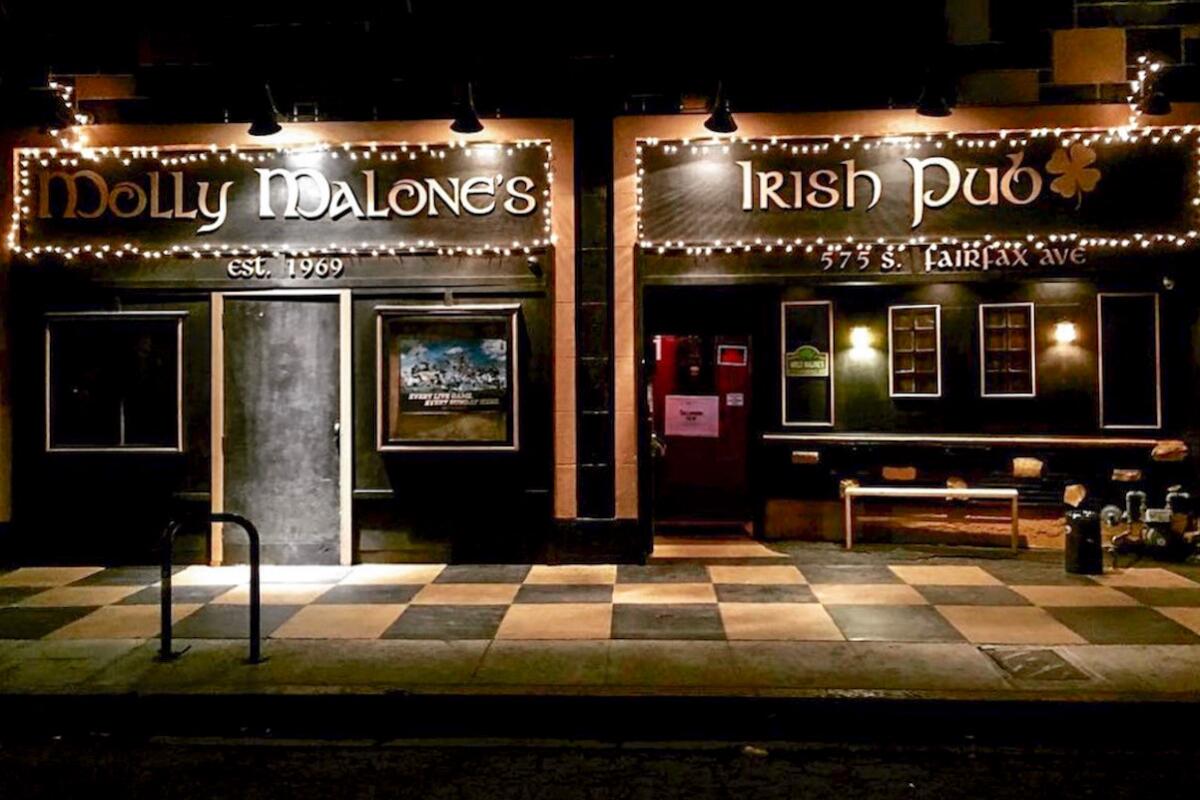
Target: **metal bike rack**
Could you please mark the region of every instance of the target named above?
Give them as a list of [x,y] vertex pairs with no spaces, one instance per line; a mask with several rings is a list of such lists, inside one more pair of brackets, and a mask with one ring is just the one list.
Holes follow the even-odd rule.
[[[261,653],[261,593],[260,570],[260,539],[257,529],[248,519],[234,513],[215,513],[189,520],[198,523],[203,519],[209,523],[232,523],[239,526],[246,532],[250,547],[249,647],[249,656],[246,663],[257,664],[265,660]],[[171,520],[163,531],[161,545],[161,640],[158,661],[174,661],[188,649],[174,652],[172,642],[172,570],[174,537],[186,526],[182,520]]]

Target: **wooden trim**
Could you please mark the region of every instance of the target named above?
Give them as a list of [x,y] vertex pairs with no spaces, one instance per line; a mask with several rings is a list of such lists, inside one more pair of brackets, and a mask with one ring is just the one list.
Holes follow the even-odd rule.
[[774,442],[808,444],[868,445],[875,444],[922,444],[934,446],[957,445],[996,445],[1062,447],[1108,447],[1153,448],[1159,441],[1155,439],[1092,436],[1048,435],[930,434],[926,433],[914,434],[863,432],[842,433],[765,433],[762,437],[765,442]]
[[[94,453],[113,454],[117,453],[140,454],[182,454],[184,450],[184,368],[184,324],[189,312],[174,310],[133,310],[123,311],[95,310],[91,311],[50,312],[44,313],[44,405],[43,412],[44,452],[49,453],[64,453],[81,454]],[[52,344],[51,323],[58,320],[102,320],[106,319],[121,320],[145,319],[150,320],[175,320],[176,356],[176,440],[174,446],[56,446],[52,442],[51,420],[52,416],[51,399]]]
[[[1000,302],[998,303],[979,303],[978,308],[979,362],[980,396],[984,398],[1035,398],[1037,394],[1037,366],[1036,310],[1034,302]],[[1030,351],[1029,364],[1031,376],[1031,392],[1025,393],[987,392],[986,387],[986,343],[985,310],[997,308],[1022,308],[1028,308],[1030,323],[1028,332]]]
[[[212,513],[222,513],[224,509],[224,338],[223,334],[224,296],[220,293],[213,293],[211,297],[210,362],[211,366],[210,383],[210,406],[211,498],[210,507]],[[223,527],[221,523],[211,523],[209,541],[210,563],[215,566],[223,562]]]
[[[836,353],[834,319],[834,305],[832,300],[819,300],[789,301],[785,300],[780,303],[780,343],[781,347],[780,368],[781,397],[780,422],[784,427],[833,427],[836,422]],[[828,306],[829,372],[829,420],[821,421],[789,422],[787,418],[787,349],[786,345],[787,307],[792,306],[814,306],[823,305]]]
[[339,545],[340,564],[349,566],[353,561],[353,449],[354,439],[353,416],[353,312],[351,291],[344,289],[339,292],[339,374],[340,378],[339,403],[339,515],[340,527]]
[[[942,392],[941,304],[936,304],[889,305],[887,318],[888,332],[888,366],[889,398],[942,398]],[[896,310],[905,310],[926,309],[931,308],[935,310],[935,342],[936,364],[936,381],[937,389],[935,393],[921,393],[917,392],[907,393],[897,392],[894,385],[895,381],[893,337],[894,332],[893,317]],[[914,348],[914,366],[916,352]]]

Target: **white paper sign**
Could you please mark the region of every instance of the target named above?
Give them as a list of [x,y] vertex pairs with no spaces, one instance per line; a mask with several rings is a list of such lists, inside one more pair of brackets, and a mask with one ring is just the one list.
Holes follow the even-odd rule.
[[743,407],[745,403],[744,393],[728,393],[726,396],[726,405],[730,407]]
[[719,407],[720,399],[718,395],[705,396],[668,395],[665,398],[665,432],[667,436],[715,438],[719,436]]

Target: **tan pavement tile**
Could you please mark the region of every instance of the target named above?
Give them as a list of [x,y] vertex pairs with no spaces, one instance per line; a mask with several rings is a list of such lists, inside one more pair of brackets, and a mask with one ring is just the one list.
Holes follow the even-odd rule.
[[825,609],[821,605],[810,603],[721,603],[719,608],[722,621],[728,640],[844,640],[843,635]]
[[927,600],[911,586],[904,584],[814,584],[810,587],[820,603],[828,605],[928,605]]
[[778,558],[784,554],[770,549],[759,543],[747,541],[732,543],[681,543],[677,544],[661,543],[655,545],[652,556],[657,558]]
[[611,634],[612,606],[604,603],[589,603],[583,604],[563,603],[559,604],[518,604],[510,607],[501,623],[496,636],[497,639],[526,639],[565,640],[572,639],[607,640]]
[[324,604],[309,606],[301,609],[271,634],[272,639],[376,639],[399,617],[406,607],[400,604],[390,605],[352,604],[342,605]]
[[1162,568],[1151,567],[1149,568],[1130,568],[1107,572],[1102,575],[1091,576],[1093,580],[1102,585],[1111,586],[1169,588],[1198,588],[1200,585],[1178,574]]
[[1137,601],[1128,595],[1114,589],[1102,586],[1094,586],[1072,585],[1058,586],[1017,585],[1010,588],[1038,606],[1049,607],[1086,607],[1131,606],[1138,605]]
[[615,583],[617,570],[615,565],[533,565],[525,579],[525,584],[552,585],[609,585]]
[[232,586],[249,581],[250,573],[248,565],[214,566],[201,565],[191,565],[172,576],[172,586]]
[[1045,609],[1021,606],[936,606],[937,610],[970,642],[978,644],[1079,644],[1086,643],[1085,639],[1055,619]]
[[426,584],[415,596],[411,602],[416,605],[504,605],[512,603],[519,588],[519,584],[453,584]]
[[1200,635],[1200,607],[1157,607],[1156,610],[1164,615],[1194,632]]
[[634,584],[618,584],[614,586],[613,603],[642,604],[677,604],[716,603],[716,594],[711,583],[652,583]]
[[[123,606],[106,606],[49,634],[45,639],[131,639],[156,637],[161,631],[160,607],[156,605],[127,605]],[[172,621],[177,622],[201,608],[202,604],[172,604]]]
[[145,587],[116,585],[118,586],[63,586],[52,588],[26,598],[19,603],[20,606],[37,607],[103,606],[115,603],[126,597],[139,591]]
[[[265,605],[305,605],[312,602],[331,588],[333,584],[293,584],[279,583],[273,584],[263,583],[260,587],[260,602]],[[217,604],[232,604],[247,605],[249,601],[249,584],[243,584],[233,587],[211,601]]]
[[788,565],[738,566],[709,565],[708,570],[713,584],[805,584],[805,578],[796,567]]
[[960,565],[890,565],[889,569],[909,585],[975,586],[1002,585],[1002,582],[978,566]]
[[101,567],[26,567],[17,569],[9,573],[0,575],[0,586],[50,587],[61,586],[87,577],[103,570]]
[[392,585],[417,585],[432,582],[446,566],[442,564],[361,564],[353,567],[348,575],[342,579],[341,584]]

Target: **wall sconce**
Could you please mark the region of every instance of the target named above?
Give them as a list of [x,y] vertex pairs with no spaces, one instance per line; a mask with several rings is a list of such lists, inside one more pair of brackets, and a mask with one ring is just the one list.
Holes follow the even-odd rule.
[[1074,343],[1078,337],[1078,333],[1077,328],[1074,322],[1064,320],[1056,323],[1053,330],[1053,337],[1056,344],[1065,345]]
[[865,326],[854,326],[850,332],[850,342],[853,350],[860,351],[870,349],[873,343],[873,336],[871,330]]

